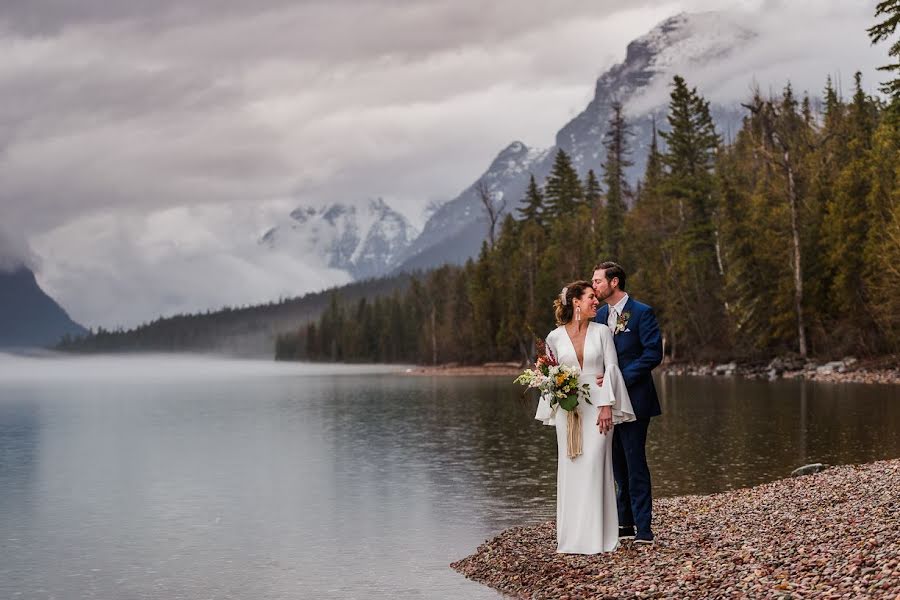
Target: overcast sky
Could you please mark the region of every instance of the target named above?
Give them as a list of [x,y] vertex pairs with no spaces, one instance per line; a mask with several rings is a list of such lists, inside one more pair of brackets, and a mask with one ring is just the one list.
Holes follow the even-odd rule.
[[809,73],[809,55],[795,62],[796,77],[810,77],[817,90],[829,71],[849,82],[855,67],[870,72],[887,51],[869,48],[864,29],[871,24],[874,1],[846,0],[721,1],[703,0],[636,0],[627,4],[612,0],[405,0],[77,0],[5,0],[0,9],[0,269],[13,253],[38,266],[41,283],[87,325],[127,325],[174,311],[264,300],[347,280],[344,274],[275,257],[250,260],[243,254],[278,213],[301,203],[360,202],[379,195],[419,224],[426,204],[451,198],[479,175],[498,151],[516,138],[534,146],[550,146],[557,130],[589,102],[597,75],[624,57],[626,44],[676,12],[729,8],[776,34],[734,94],[742,93],[770,56],[801,51],[809,39],[827,40],[830,55],[820,60],[821,71]]

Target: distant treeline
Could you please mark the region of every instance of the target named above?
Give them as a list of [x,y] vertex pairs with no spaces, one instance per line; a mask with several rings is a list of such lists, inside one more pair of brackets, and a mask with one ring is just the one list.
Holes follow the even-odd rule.
[[[56,349],[77,352],[138,352],[142,351],[163,352],[204,351],[244,355],[271,356],[272,348],[278,334],[293,331],[320,317],[334,297],[331,290],[259,305],[237,308],[227,307],[214,311],[161,318],[129,330],[108,330],[100,328],[85,336],[64,338]],[[357,298],[387,295],[404,290],[411,283],[409,274],[353,283],[336,289],[344,302],[354,302]]]
[[[533,179],[515,218],[510,213],[489,236],[478,258],[459,267],[447,266],[414,278],[407,288],[379,298],[361,297],[352,305],[336,295],[318,320],[277,340],[276,357],[283,359],[430,363],[526,360],[533,354],[533,340],[553,328],[551,303],[567,281],[590,278],[594,264],[607,258],[621,262],[629,273],[627,291],[656,308],[669,357],[689,359],[761,358],[782,353],[831,357],[848,354],[871,355],[896,351],[900,339],[900,102],[895,86],[890,104],[865,93],[857,74],[852,99],[841,99],[829,79],[825,84],[822,108],[814,110],[808,97],[797,98],[789,84],[778,97],[751,96],[741,130],[726,144],[716,131],[706,100],[678,76],[673,81],[666,128],[653,138],[645,174],[636,189],[630,189],[624,171],[630,165],[629,130],[621,106],[615,106],[604,141],[606,162],[581,181],[565,151],[559,150],[551,173],[541,186]],[[484,206],[494,211],[489,197]]]

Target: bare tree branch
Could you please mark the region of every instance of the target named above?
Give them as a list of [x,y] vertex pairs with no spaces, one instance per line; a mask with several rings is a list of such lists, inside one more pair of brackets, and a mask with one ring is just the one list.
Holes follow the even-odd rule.
[[496,240],[496,228],[502,214],[506,207],[506,199],[502,198],[500,201],[496,201],[493,194],[484,180],[479,180],[475,186],[475,191],[483,205],[489,220],[489,235],[490,247],[493,248]]

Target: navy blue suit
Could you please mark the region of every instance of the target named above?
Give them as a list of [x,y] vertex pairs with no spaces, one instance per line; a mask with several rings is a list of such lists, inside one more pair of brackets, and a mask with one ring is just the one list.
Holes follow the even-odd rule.
[[[628,315],[625,330],[613,335],[619,363],[637,420],[632,422],[615,425],[613,432],[613,467],[617,490],[617,504],[620,527],[635,526],[639,538],[652,539],[651,523],[652,509],[651,480],[645,452],[646,439],[650,418],[662,414],[651,372],[662,361],[662,345],[658,323],[652,308],[629,297],[619,318]],[[602,324],[608,324],[609,306],[605,305],[597,311],[595,320]]]

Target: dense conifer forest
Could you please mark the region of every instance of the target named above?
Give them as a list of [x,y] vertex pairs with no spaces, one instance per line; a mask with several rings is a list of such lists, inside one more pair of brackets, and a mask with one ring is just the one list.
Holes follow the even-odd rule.
[[352,283],[335,290],[312,293],[300,297],[284,299],[266,304],[241,307],[225,307],[218,310],[192,314],[184,314],[161,318],[128,330],[121,328],[114,330],[98,329],[85,336],[64,338],[56,349],[74,352],[213,352],[237,355],[270,357],[278,333],[297,330],[301,325],[319,318],[336,296],[347,302],[352,302],[361,297],[375,297],[397,293],[405,289],[411,280],[408,274],[393,277]]
[[425,273],[353,284],[335,290],[265,305],[160,319],[129,331],[97,331],[83,338],[63,340],[60,349],[79,351],[152,350],[156,351],[265,349],[283,360],[434,363],[530,360],[536,339],[553,328],[552,302],[565,282],[590,278],[595,263],[616,259],[628,272],[627,292],[657,309],[668,358],[678,360],[758,359],[785,354],[823,358],[886,355],[900,350],[900,41],[893,41],[900,18],[900,2],[889,0],[877,4],[876,23],[867,31],[873,43],[888,43],[887,81],[879,87],[884,96],[869,95],[858,73],[850,96],[843,98],[830,78],[824,78],[820,102],[796,93],[789,82],[777,95],[751,94],[742,105],[746,112],[741,129],[730,139],[724,139],[711,118],[708,100],[680,76],[672,80],[667,117],[653,137],[644,175],[633,188],[624,175],[633,155],[626,107],[615,106],[604,139],[606,159],[582,179],[561,149],[545,182],[532,178],[524,198],[502,217],[486,189],[483,198],[492,227],[478,257],[460,266],[447,265]]
[[[782,354],[827,358],[851,354],[869,356],[896,352],[900,343],[900,79],[891,79],[882,85],[883,98],[868,94],[858,73],[849,99],[841,97],[830,78],[824,80],[820,107],[787,85],[772,98],[757,92],[746,99],[744,123],[732,140],[722,140],[702,92],[677,75],[672,82],[667,120],[654,136],[645,173],[633,190],[624,175],[632,154],[625,107],[616,106],[605,136],[606,161],[581,180],[564,150],[558,150],[552,172],[542,183],[533,179],[515,214],[506,214],[498,234],[486,241],[478,258],[460,266],[446,266],[414,278],[404,292],[349,304],[334,296],[320,319],[277,339],[276,357],[282,359],[432,363],[529,360],[535,338],[553,329],[552,302],[566,281],[590,278],[595,263],[615,259],[629,272],[627,291],[657,309],[668,358],[690,360],[757,359]],[[900,19],[900,4],[894,0],[878,4],[879,22],[868,31],[873,43],[889,40]],[[891,63],[882,70],[897,75],[900,68],[899,41],[889,48]]]

